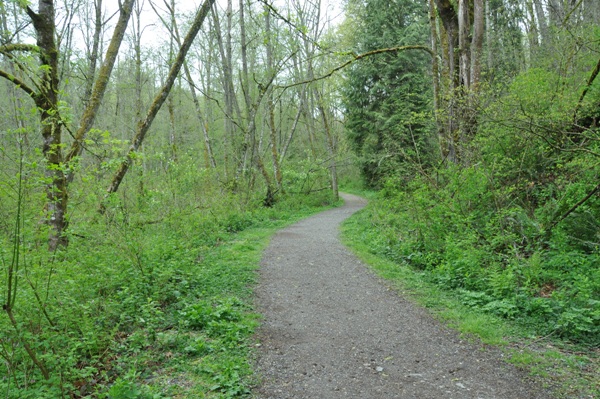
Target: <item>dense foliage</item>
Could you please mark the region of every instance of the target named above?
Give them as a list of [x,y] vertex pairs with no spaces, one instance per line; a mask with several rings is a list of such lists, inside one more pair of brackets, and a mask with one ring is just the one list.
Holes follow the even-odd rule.
[[[262,206],[262,194],[231,194],[216,184],[208,171],[198,171],[193,159],[180,157],[179,163],[169,163],[159,183],[145,182],[142,193],[136,181],[108,201],[104,216],[96,214],[98,190],[94,176],[85,174],[86,179],[72,195],[79,211],[73,215],[69,248],[49,253],[39,238],[45,226],[37,224],[36,189],[34,164],[23,165],[30,181],[6,180],[22,187],[18,196],[1,204],[6,212],[14,205],[20,211],[19,219],[10,219],[6,213],[0,256],[5,273],[12,265],[15,274],[12,287],[13,303],[9,317],[0,318],[0,391],[5,398],[99,397],[111,399],[185,397],[234,397],[247,393],[252,382],[248,360],[251,337],[257,317],[251,313],[252,299],[251,291],[265,237],[277,227],[330,203],[330,193],[322,191],[317,195],[288,197],[269,209]],[[287,178],[288,188],[299,190],[302,184],[313,184],[301,174]],[[7,290],[1,290],[0,299],[6,301]]]
[[[389,52],[365,59],[349,68],[344,92],[345,124],[350,144],[358,156],[363,175],[368,184],[376,187],[381,179],[390,174],[412,174],[415,164],[427,165],[431,158],[432,147],[434,143],[432,139],[430,73],[429,55],[415,52]],[[359,55],[370,51],[408,45],[427,44],[428,38],[427,13],[425,5],[409,0],[377,1],[349,1],[348,6],[348,18],[345,23],[352,26],[353,50]]]
[[[233,397],[246,395],[251,373],[247,364],[249,337],[256,321],[248,303],[254,270],[268,229],[336,200],[338,175],[352,185],[354,176],[341,168],[354,159],[345,154],[346,147],[354,148],[364,183],[382,190],[362,217],[364,237],[372,251],[423,273],[428,279],[456,292],[468,306],[519,322],[539,337],[553,337],[591,349],[600,345],[600,199],[599,194],[600,2],[593,0],[478,0],[459,2],[448,0],[347,0],[346,21],[335,26],[318,2],[202,1],[204,13],[179,10],[186,3],[123,1],[119,11],[98,0],[0,1],[0,352],[0,394],[7,398],[102,397],[110,398]],[[186,29],[204,27],[185,54]],[[404,45],[416,46],[426,51],[390,51]],[[143,19],[154,14],[152,29]]]
[[[338,165],[345,148],[328,83],[306,89],[306,84],[287,89],[284,85],[306,79],[308,62],[313,75],[322,74],[327,60],[313,55],[331,45],[323,40],[325,15],[318,15],[318,5],[306,7],[291,1],[281,13],[295,15],[292,22],[262,3],[204,1],[197,9],[188,2],[118,2],[69,0],[11,1],[0,1],[0,394],[1,398],[87,398],[235,397],[247,394],[252,379],[249,363],[250,337],[257,318],[251,311],[251,288],[265,239],[274,228],[336,201]],[[190,29],[204,27],[193,44]],[[295,24],[300,22],[311,34],[300,35]]]
[[[600,36],[593,16],[574,9],[570,21],[557,24],[553,16],[535,29],[544,29],[544,36],[532,37],[505,17],[509,15],[525,18],[529,11],[518,2],[489,2],[489,22],[498,29],[490,33],[482,57],[486,58],[481,81],[477,87],[461,86],[458,92],[439,93],[457,104],[454,109],[459,111],[456,150],[461,156],[453,159],[442,151],[436,162],[428,163],[412,158],[414,174],[409,180],[403,167],[386,168],[376,179],[383,189],[363,220],[373,229],[364,235],[374,251],[402,264],[424,271],[429,279],[448,289],[456,290],[467,305],[520,322],[541,337],[549,336],[592,347],[600,345],[600,204],[598,180],[598,108],[600,81],[596,80]],[[378,98],[370,98],[362,102],[349,103],[348,135],[355,138],[357,120],[368,120]],[[395,156],[395,152],[387,148],[362,146],[375,159]],[[416,103],[417,111],[427,113],[431,119],[452,117],[442,108],[436,114]],[[380,70],[364,67],[362,81],[378,79]],[[388,26],[365,17],[363,24],[375,23],[373,28],[392,30]],[[395,76],[395,84],[403,85],[413,74]],[[370,43],[369,35],[358,35],[354,39],[365,46]],[[372,185],[373,173],[364,169],[364,180]],[[398,140],[398,144],[410,149],[413,144]],[[349,80],[351,92],[356,90],[356,81]],[[428,89],[413,87],[411,93],[419,93]],[[520,45],[530,39],[530,48]],[[510,39],[519,35],[516,46]]]

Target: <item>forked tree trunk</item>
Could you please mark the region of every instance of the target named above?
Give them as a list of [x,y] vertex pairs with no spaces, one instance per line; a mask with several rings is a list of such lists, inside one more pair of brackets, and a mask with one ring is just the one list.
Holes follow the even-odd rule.
[[477,129],[477,115],[474,107],[475,95],[480,81],[483,40],[485,32],[484,17],[484,5],[483,0],[458,0],[457,7],[449,0],[435,0],[436,7],[444,27],[442,43],[446,71],[441,75],[447,77],[444,82],[446,103],[441,107],[446,109],[448,114],[444,137],[446,146],[444,153],[450,161],[457,163],[468,163],[468,158],[464,151]]

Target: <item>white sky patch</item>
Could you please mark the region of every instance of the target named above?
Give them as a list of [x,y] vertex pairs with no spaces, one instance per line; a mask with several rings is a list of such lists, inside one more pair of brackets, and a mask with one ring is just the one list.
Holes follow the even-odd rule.
[[[143,2],[143,9],[141,26],[143,30],[142,41],[144,47],[156,48],[160,47],[169,41],[169,33],[162,23],[150,4],[150,0],[137,0]],[[337,0],[321,0],[321,12],[323,24],[335,25],[341,22],[343,18],[343,13],[341,1]],[[190,19],[204,2],[201,0],[183,0],[175,2],[175,10],[178,15],[187,15]],[[116,13],[118,9],[118,0],[104,0],[103,5],[105,12],[105,18]],[[158,11],[162,10],[165,14],[162,16],[168,20],[167,10],[163,0],[151,0]],[[279,0],[268,0],[277,9],[282,9],[286,2]],[[227,5],[227,0],[217,0],[217,6],[223,11]],[[233,3],[234,12],[237,12],[238,5],[238,1],[234,0]],[[119,15],[115,15],[109,25],[112,27]],[[180,33],[182,37],[186,35],[180,26]],[[127,31],[131,33],[131,25]],[[107,29],[108,33],[112,32],[112,29]]]

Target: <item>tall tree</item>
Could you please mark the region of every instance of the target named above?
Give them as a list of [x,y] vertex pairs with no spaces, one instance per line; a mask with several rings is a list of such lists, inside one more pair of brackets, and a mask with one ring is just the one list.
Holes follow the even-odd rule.
[[[139,123],[126,156],[113,177],[111,183],[107,189],[107,195],[115,193],[118,189],[133,162],[136,153],[140,147],[158,112],[167,98],[183,64],[186,56],[202,25],[216,0],[205,0],[201,7],[197,11],[193,21],[172,65],[166,79],[149,108],[145,118]],[[103,204],[101,209],[104,209]]]
[[476,129],[476,116],[473,109],[473,96],[477,90],[481,74],[481,60],[483,51],[484,27],[484,5],[483,0],[460,0],[455,4],[449,0],[434,0],[444,28],[441,33],[443,46],[444,67],[446,71],[442,74],[448,78],[443,80],[446,102],[443,106],[447,111],[447,122],[445,128],[445,138],[446,144],[444,152],[451,162],[468,162],[467,156],[461,151],[466,143],[470,141]]
[[[429,61],[426,54],[403,52],[385,52],[353,64],[348,70],[348,82],[344,89],[344,98],[346,129],[351,145],[360,157],[361,171],[368,184],[378,186],[383,178],[391,174],[410,175],[418,154],[431,153],[428,118],[426,113],[429,108],[430,98]],[[351,21],[355,43],[354,51],[360,54],[379,49],[384,49],[401,45],[427,43],[430,33],[426,16],[426,5],[404,0],[388,1],[372,0],[349,2],[356,19]],[[452,58],[448,67],[455,64]]]
[[[114,63],[119,46],[131,12],[132,0],[128,0],[121,6],[119,23],[115,29],[112,42],[107,54],[107,60],[101,69],[79,127],[72,148],[66,156],[62,153],[64,145],[62,134],[63,127],[67,122],[62,118],[59,105],[60,99],[60,49],[57,42],[56,10],[54,0],[39,0],[37,13],[23,2],[19,4],[29,17],[34,27],[37,47],[18,43],[10,43],[0,47],[0,52],[18,65],[18,59],[13,55],[18,51],[29,51],[39,55],[40,64],[38,76],[29,75],[32,85],[5,71],[0,70],[0,75],[13,83],[32,98],[40,115],[42,142],[42,152],[45,158],[47,179],[46,192],[47,201],[46,206],[47,222],[51,228],[49,239],[49,249],[53,250],[68,243],[66,235],[68,196],[67,188],[68,164],[81,150],[81,141],[92,125]],[[92,69],[90,61],[90,74]]]

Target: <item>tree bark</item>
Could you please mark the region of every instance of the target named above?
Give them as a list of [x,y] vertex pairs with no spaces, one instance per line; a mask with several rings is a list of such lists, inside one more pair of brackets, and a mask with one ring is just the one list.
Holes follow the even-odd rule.
[[533,0],[534,4],[533,4],[541,38],[541,46],[548,44],[549,36],[548,21],[545,13],[543,7],[541,0]]
[[[443,152],[451,162],[468,162],[463,151],[466,145],[472,138],[476,130],[476,113],[474,109],[475,93],[481,77],[481,62],[485,25],[484,21],[485,7],[483,0],[458,0],[457,9],[450,0],[434,0],[444,28],[442,42],[446,61],[445,63],[446,71],[441,75],[447,77],[444,97],[446,102],[442,108],[447,109],[447,122],[444,135],[446,148]],[[458,61],[454,55],[458,53]]]
[[471,87],[470,74],[470,33],[471,29],[469,11],[469,0],[458,0],[458,5],[459,47],[459,64],[461,85],[467,90]]
[[[239,13],[241,58],[242,66],[241,86],[244,98],[245,106],[245,115],[246,121],[249,125],[249,119],[251,115],[252,103],[250,90],[249,77],[247,42],[246,29],[244,0],[239,0]],[[253,145],[254,147],[255,138],[250,135],[254,133],[246,129],[243,139],[241,161],[238,166],[237,174],[240,175],[247,169],[249,160],[254,151]]]
[[451,0],[434,0],[444,28],[447,44],[446,53],[450,82],[452,86],[451,89],[457,88],[459,82],[458,75],[458,57],[456,57],[455,52],[458,47],[458,31],[459,33],[458,17],[454,7],[450,1]]
[[440,78],[439,73],[438,50],[437,16],[433,0],[429,0],[430,35],[432,55],[432,74],[433,96],[433,104],[436,127],[441,152],[443,153],[442,143],[445,139],[444,136],[443,127],[440,120],[441,111],[440,90]]
[[58,110],[59,77],[58,72],[58,50],[55,40],[56,34],[54,1],[50,0],[40,0],[38,4],[38,13],[33,12],[28,6],[26,10],[33,23],[40,52],[41,73],[39,88],[39,94],[36,98],[36,105],[40,111],[41,131],[43,142],[42,151],[46,161],[46,176],[49,182],[46,186],[47,205],[46,203],[47,222],[51,228],[48,244],[51,251],[68,244],[67,238],[64,233],[67,225],[67,208],[68,202],[67,183],[63,164],[62,141],[61,133],[62,123]]
[[474,11],[473,34],[471,46],[471,69],[470,73],[471,77],[471,89],[476,91],[480,82],[481,74],[481,62],[483,50],[484,28],[484,0],[474,0]]
[[[223,137],[225,179],[229,179],[228,167],[229,169],[229,156],[235,154],[234,132],[235,128],[233,121],[234,115],[234,109],[235,93],[232,74],[232,62],[228,55],[232,53],[229,45],[230,51],[227,51],[220,26],[220,22],[217,11],[213,8],[212,13],[214,24],[214,30],[216,37],[217,45],[221,59],[222,85],[225,104],[225,114],[224,123],[225,133]],[[228,0],[228,9],[232,1]],[[238,177],[236,172],[234,180]],[[232,15],[228,12],[229,19]],[[229,21],[228,27],[231,23]]]
[[[204,116],[193,79],[187,61],[184,61],[183,66],[187,82],[188,80],[190,93],[195,107],[196,113],[203,135],[206,156],[207,158],[207,167],[214,169],[216,169],[216,162],[213,151],[210,138],[207,119]],[[173,16],[172,21],[172,32],[179,47],[182,45],[178,25],[176,20]],[[172,11],[174,14],[174,5]]]
[[337,171],[336,148],[335,142],[328,116],[326,112],[322,97],[318,90],[315,90],[315,94],[319,110],[323,123],[325,134],[327,152],[330,159],[329,165],[330,173],[330,179],[332,193],[335,201],[339,201],[338,175]]
[[98,57],[102,30],[102,0],[94,0],[94,7],[95,14],[94,25],[94,33],[92,39],[92,45],[88,55],[88,70],[86,78],[86,85],[84,97],[84,102],[88,102],[91,97],[96,74]]

